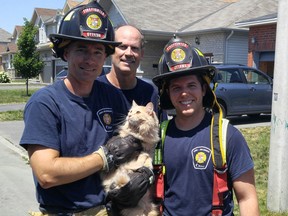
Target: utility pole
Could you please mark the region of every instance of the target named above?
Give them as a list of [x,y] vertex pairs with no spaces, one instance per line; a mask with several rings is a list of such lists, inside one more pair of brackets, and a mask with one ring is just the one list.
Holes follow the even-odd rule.
[[272,105],[271,124],[270,147],[269,164],[268,190],[267,203],[268,210],[278,212],[288,212],[288,24],[287,20],[288,2],[287,0],[278,0],[278,9],[277,28],[276,39],[275,60],[273,88],[273,98]]

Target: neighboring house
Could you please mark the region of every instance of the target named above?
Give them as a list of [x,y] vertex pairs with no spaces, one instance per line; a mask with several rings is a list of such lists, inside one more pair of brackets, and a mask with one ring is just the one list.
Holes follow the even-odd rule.
[[2,56],[2,62],[3,70],[8,73],[9,77],[13,78],[14,80],[17,76],[12,61],[14,57],[18,50],[16,43],[17,43],[18,37],[22,30],[22,26],[15,26],[15,28],[12,35],[10,33],[9,41],[6,45],[6,49],[2,52],[0,52]]
[[63,14],[67,12],[72,8],[77,6],[81,4],[87,4],[89,0],[81,1],[71,0],[67,0],[63,8],[64,9],[57,9],[35,8],[31,21],[36,26],[40,29],[37,36],[38,43],[37,47],[41,57],[45,64],[43,71],[39,76],[40,82],[46,83],[50,83],[54,81],[55,76],[67,63],[58,58],[55,59],[51,50],[49,36],[52,33],[57,33],[60,26],[61,19],[63,18]]
[[272,13],[274,14],[269,14],[265,16],[258,17],[256,18],[238,22],[235,25],[240,27],[249,28],[249,32],[248,59],[248,66],[256,67],[265,72],[270,76],[273,77],[274,66],[275,56],[276,31],[277,23],[277,13]]
[[52,60],[53,58],[50,46],[50,42],[48,36],[52,33],[56,32],[62,17],[62,11],[63,10],[59,9],[36,8],[35,8],[32,16],[31,21],[34,25],[38,27],[38,33],[36,37],[36,39],[38,43],[37,48],[40,53],[40,57],[41,57],[45,64],[43,71],[39,75],[40,82],[45,83],[49,83],[53,82],[53,78],[55,75],[53,68],[55,68],[55,64]]
[[9,51],[9,47],[8,45],[11,41],[11,39],[12,35],[8,32],[1,28],[0,29],[0,71],[6,71],[5,68],[5,62],[3,62],[3,59],[5,60],[5,56],[4,55],[4,59],[3,57],[3,54],[7,52],[8,49]]
[[63,14],[65,14],[70,10],[75,7],[79,6],[80,5],[87,4],[91,1],[89,0],[66,0],[66,1],[63,8]]

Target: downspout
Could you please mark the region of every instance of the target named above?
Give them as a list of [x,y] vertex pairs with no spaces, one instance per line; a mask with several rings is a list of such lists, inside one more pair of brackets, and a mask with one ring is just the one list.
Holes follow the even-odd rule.
[[227,62],[228,60],[228,42],[230,38],[231,38],[234,33],[234,30],[231,30],[231,32],[226,39],[225,44],[225,62],[223,63],[229,63]]

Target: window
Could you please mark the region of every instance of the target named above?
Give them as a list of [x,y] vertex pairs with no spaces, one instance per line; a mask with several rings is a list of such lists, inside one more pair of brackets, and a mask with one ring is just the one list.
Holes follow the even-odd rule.
[[245,70],[243,71],[247,80],[247,83],[254,84],[269,84],[269,80],[264,76],[258,72],[253,70]]
[[217,78],[216,76],[217,80],[215,80],[219,83],[241,83],[243,82],[241,78],[241,76],[238,70],[232,69],[221,69],[218,71]]

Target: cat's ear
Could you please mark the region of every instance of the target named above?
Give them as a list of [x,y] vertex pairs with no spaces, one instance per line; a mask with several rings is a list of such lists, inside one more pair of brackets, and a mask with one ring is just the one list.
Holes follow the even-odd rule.
[[133,100],[132,102],[132,106],[138,106],[136,102]]
[[149,102],[146,106],[146,108],[147,112],[151,115],[153,112],[154,107],[152,102]]

